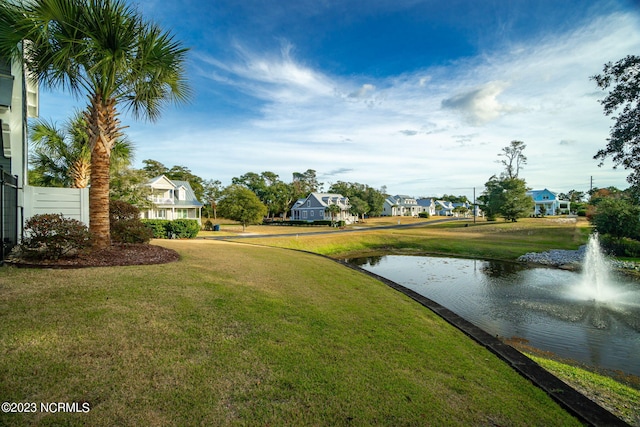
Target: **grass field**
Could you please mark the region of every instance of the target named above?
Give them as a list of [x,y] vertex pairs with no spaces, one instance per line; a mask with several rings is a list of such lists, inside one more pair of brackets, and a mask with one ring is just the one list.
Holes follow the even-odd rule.
[[424,222],[425,226],[382,230],[377,230],[372,222],[372,227],[360,229],[356,232],[320,235],[293,234],[279,237],[256,236],[246,241],[264,245],[306,250],[336,257],[340,257],[352,254],[383,251],[388,252],[408,251],[435,254],[448,254],[489,259],[515,259],[519,256],[532,251],[538,252],[553,249],[576,249],[587,241],[590,228],[586,220],[567,218],[526,218],[515,223],[509,222],[493,222],[479,221],[474,224],[472,220],[459,220],[443,223]]
[[0,269],[0,373],[0,397],[8,402],[90,402],[89,413],[25,414],[1,413],[0,425],[90,425],[95,426],[164,425],[501,425],[518,426],[581,425],[547,396],[497,358],[426,309],[375,280],[320,257],[281,249],[212,241],[159,241],[181,253],[181,261],[164,265],[72,270]]

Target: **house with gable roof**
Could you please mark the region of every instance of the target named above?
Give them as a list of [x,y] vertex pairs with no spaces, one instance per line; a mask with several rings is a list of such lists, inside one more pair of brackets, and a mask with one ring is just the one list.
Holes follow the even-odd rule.
[[382,216],[417,216],[422,211],[422,207],[418,203],[416,199],[407,195],[396,195],[394,196],[390,196],[385,199],[383,206]]
[[145,185],[151,188],[151,194],[149,198],[154,205],[150,208],[141,210],[141,218],[146,219],[162,219],[166,220],[185,219],[194,219],[201,223],[201,211],[203,204],[198,201],[192,188],[188,181],[172,180],[163,175],[150,179]]
[[432,216],[436,215],[436,200],[433,198],[420,198],[422,199],[417,199],[417,204],[421,207],[422,211],[422,212],[426,212],[430,215],[428,216]]
[[[309,194],[306,198],[302,198],[296,201],[291,209],[290,219],[300,221],[334,220],[339,221],[344,221],[348,224],[357,222],[357,217],[350,212],[351,206],[348,198],[336,193],[319,193],[315,192]],[[333,215],[333,219],[329,207],[334,204],[340,208],[340,212]]]
[[570,210],[570,201],[559,199],[557,193],[551,191],[546,188],[542,190],[532,190],[525,193],[532,198],[534,202],[534,206],[533,215],[540,215],[543,210],[545,215],[559,215],[563,213],[568,213]]

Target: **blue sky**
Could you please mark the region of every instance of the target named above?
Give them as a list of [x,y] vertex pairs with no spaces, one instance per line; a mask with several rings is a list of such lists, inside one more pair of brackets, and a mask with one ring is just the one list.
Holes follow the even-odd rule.
[[[626,188],[626,170],[613,170],[610,161],[600,168],[592,156],[605,145],[612,119],[604,116],[598,100],[604,95],[588,77],[601,72],[604,63],[640,52],[640,5],[631,0],[482,0],[220,0],[145,0],[135,3],[144,16],[161,24],[190,48],[188,76],[194,95],[188,105],[168,106],[158,123],[135,122],[124,114],[123,120],[136,147],[136,168],[148,157],[170,166],[183,165],[205,179],[219,179],[224,184],[247,172],[273,171],[288,183],[292,173],[314,168],[325,186],[338,181],[360,182],[378,188],[386,185],[388,193],[426,196],[480,193],[489,177],[502,171],[498,155],[513,139],[525,141],[528,163],[519,175],[533,188],[557,191],[588,190],[591,176],[595,186]],[[83,103],[64,94],[42,90],[40,116],[61,122]]]

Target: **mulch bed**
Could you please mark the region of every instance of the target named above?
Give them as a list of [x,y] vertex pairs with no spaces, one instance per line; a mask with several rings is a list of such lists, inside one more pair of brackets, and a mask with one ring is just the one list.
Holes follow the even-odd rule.
[[45,268],[77,268],[96,267],[119,266],[161,264],[173,262],[179,260],[179,254],[174,250],[158,246],[146,244],[116,244],[106,249],[82,254],[72,258],[64,258],[57,260],[40,260],[13,258],[7,261],[8,264],[20,267]]

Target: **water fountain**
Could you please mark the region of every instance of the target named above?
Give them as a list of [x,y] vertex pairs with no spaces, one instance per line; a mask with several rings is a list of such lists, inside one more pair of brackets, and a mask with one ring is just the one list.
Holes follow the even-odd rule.
[[619,295],[619,291],[611,278],[609,262],[601,249],[597,233],[593,233],[589,238],[583,262],[583,268],[580,282],[575,286],[576,296],[583,299],[600,302],[611,301],[616,299]]

